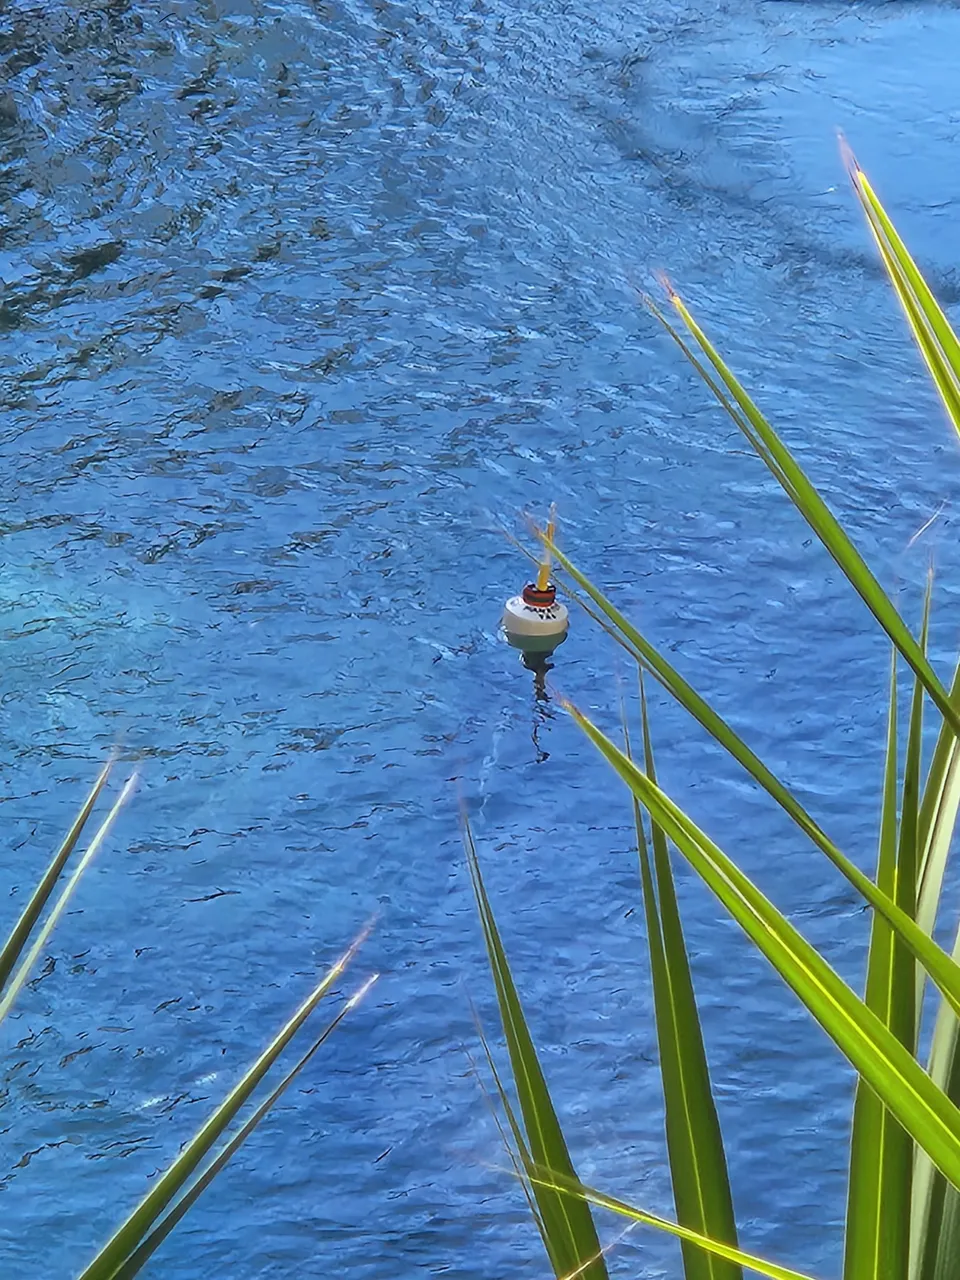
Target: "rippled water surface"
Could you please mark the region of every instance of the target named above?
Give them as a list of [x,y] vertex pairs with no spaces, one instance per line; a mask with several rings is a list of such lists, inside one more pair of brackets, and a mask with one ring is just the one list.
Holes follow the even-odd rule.
[[[502,601],[523,581],[524,563],[502,533],[557,500],[565,545],[798,788],[813,811],[865,866],[872,858],[887,654],[849,590],[635,298],[667,266],[912,616],[930,555],[940,570],[939,657],[955,644],[957,452],[876,264],[837,158],[835,128],[843,128],[948,305],[959,297],[955,85],[960,16],[951,4],[447,2],[35,4],[0,6],[2,217],[0,496],[5,917],[10,917],[112,742],[144,760],[141,791],[52,943],[51,957],[6,1035],[0,1171],[4,1272],[24,1280],[71,1274],[359,926],[380,912],[355,976],[383,971],[376,990],[158,1256],[150,1273],[167,1278],[546,1274],[545,1262],[464,1052],[477,1048],[469,1001],[493,1010],[456,824],[460,796],[473,812],[489,881],[581,1172],[606,1188],[668,1208],[647,980],[627,804],[570,722],[545,704],[495,630]],[[695,883],[680,875],[745,1242],[829,1275],[838,1265],[850,1082],[835,1054]],[[665,781],[852,979],[863,962],[864,920],[845,888],[669,705],[656,708]],[[556,685],[612,728],[623,670],[606,640],[578,618],[554,670]],[[637,1231],[610,1254],[615,1276],[678,1276],[672,1247]],[[910,537],[944,503],[938,522],[913,546]]]

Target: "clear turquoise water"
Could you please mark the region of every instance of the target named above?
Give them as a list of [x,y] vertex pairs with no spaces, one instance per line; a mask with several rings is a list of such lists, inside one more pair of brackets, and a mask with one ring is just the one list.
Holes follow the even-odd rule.
[[[72,1273],[359,926],[380,912],[355,976],[383,972],[375,992],[168,1244],[149,1273],[168,1278],[546,1274],[466,1054],[477,1051],[469,998],[492,1018],[491,997],[458,837],[458,799],[469,804],[505,935],[583,1176],[655,1208],[669,1208],[629,812],[614,783],[496,635],[501,601],[521,584],[525,566],[502,533],[558,501],[564,544],[787,777],[826,826],[865,866],[872,857],[887,656],[859,604],[634,298],[666,265],[912,616],[930,557],[939,570],[938,656],[955,646],[957,449],[907,342],[843,177],[833,131],[843,128],[947,304],[958,294],[955,63],[960,17],[951,5],[488,3],[8,5],[2,17],[2,332],[0,460],[4,850],[0,889],[10,916],[112,742],[143,758],[142,788],[50,948],[52,960],[5,1031],[0,1151],[4,1272],[24,1280]],[[850,1082],[835,1053],[696,885],[680,875],[745,1242],[822,1275],[837,1271]],[[853,980],[862,965],[865,921],[843,885],[669,705],[656,707],[665,782]],[[578,618],[553,674],[557,687],[612,727],[623,668],[605,640]],[[672,1247],[634,1232],[610,1254],[613,1275],[677,1276]],[[943,503],[940,519],[916,545],[909,539]]]

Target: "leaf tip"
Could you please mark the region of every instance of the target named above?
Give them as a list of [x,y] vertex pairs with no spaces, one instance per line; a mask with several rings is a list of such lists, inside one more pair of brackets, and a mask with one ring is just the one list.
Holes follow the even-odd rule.
[[363,999],[380,977],[380,973],[375,973],[365,981],[362,986],[349,997],[345,1004],[345,1011],[355,1008],[358,1003]]
[[842,131],[838,129],[837,136],[841,158],[848,175],[856,188],[863,179],[865,175],[859,164],[851,147]]
[[666,272],[659,268],[655,273],[655,277],[671,302],[676,303],[680,300],[678,294]]

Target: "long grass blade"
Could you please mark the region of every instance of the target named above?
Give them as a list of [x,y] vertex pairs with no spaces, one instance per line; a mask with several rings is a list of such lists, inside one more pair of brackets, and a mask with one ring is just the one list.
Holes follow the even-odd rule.
[[954,426],[960,433],[960,342],[874,191],[866,175],[857,163],[851,151],[844,143],[843,148],[849,176],[915,339]]
[[[480,871],[479,860],[468,822],[464,821],[464,837],[468,863],[488,953],[524,1128],[529,1160],[566,1178],[577,1178],[516,989]],[[576,1273],[586,1280],[607,1280],[607,1270],[590,1210],[583,1200],[542,1186],[535,1192],[548,1255],[557,1279]]]
[[950,745],[947,765],[936,798],[936,804],[922,844],[923,850],[918,898],[917,923],[928,934],[932,933],[940,902],[947,859],[956,826],[960,800],[960,744],[955,739]]
[[[955,1280],[957,1259],[960,1255],[960,1194],[933,1165],[924,1152],[918,1151],[915,1165],[911,1215],[910,1280]],[[934,1031],[928,1068],[932,1080],[956,1104],[960,1105],[960,1053],[958,1049],[960,1022],[945,1002],[941,1002]],[[960,931],[952,954],[960,960]]]
[[[844,1272],[845,1280],[880,1280],[908,1275],[910,1217],[904,1207],[910,1204],[914,1149],[908,1136],[862,1077],[858,1082],[852,1132]],[[877,880],[877,885],[911,915],[915,911],[917,814],[920,765],[922,689],[917,681],[910,725],[899,836],[897,822],[898,751],[896,653],[892,665],[889,722]],[[915,962],[882,916],[873,915],[866,984],[865,1004],[913,1054],[917,1035]]]
[[100,826],[71,876],[66,883],[27,954],[9,981],[0,1002],[0,1023],[5,1019],[34,968],[49,938],[76,890],[83,875],[88,868],[133,790],[137,779],[135,772],[128,780],[114,804]]
[[217,1156],[194,1181],[123,1264],[113,1274],[113,1280],[132,1280],[138,1274],[174,1228],[235,1154],[290,1086],[344,1018],[365,997],[380,975],[373,975],[346,1002],[311,1046],[224,1146]]
[[[918,840],[922,849],[917,911],[917,923],[926,933],[932,933],[939,909],[947,860],[953,840],[960,803],[960,744],[948,725],[942,723],[927,776],[921,808]],[[960,1249],[960,1196],[921,1150],[916,1150],[914,1163],[909,1272],[910,1280],[954,1280]],[[931,1077],[953,1102],[960,1105],[960,1054],[957,1050],[960,1022],[946,1001],[940,1000],[927,1068]],[[955,700],[960,696],[960,666],[958,662],[950,697]],[[925,975],[920,972],[917,984],[917,1011],[919,1016]],[[952,957],[960,961],[960,935],[959,931]]]
[[[954,427],[960,433],[960,342],[852,153],[845,149],[849,174],[904,314]],[[940,901],[947,857],[954,833],[960,801],[960,748],[952,725],[945,723],[941,729],[928,776],[920,817],[919,840],[922,852],[917,914],[918,925],[929,934],[933,929]],[[917,1151],[911,1221],[910,1280],[953,1280],[960,1255],[960,1197],[922,1151]],[[955,1103],[960,1097],[960,1055],[956,1052],[960,1027],[954,1010],[940,1002],[928,1067],[931,1077]],[[960,669],[958,665],[950,700],[957,702]],[[918,1008],[924,980],[918,976]],[[953,955],[960,959],[960,934]]]
[[2,993],[11,974],[25,947],[27,942],[43,911],[64,868],[79,840],[84,828],[110,774],[113,762],[109,761],[101,771],[62,844],[56,852],[22,912],[16,924],[0,950],[0,993]]
[[[879,1097],[861,1078],[857,1085],[852,1130],[845,1239],[844,1280],[877,1277],[885,1241],[883,1237],[886,1205],[884,1192],[891,1175],[888,1121],[893,1121]],[[888,896],[894,897],[896,885],[898,749],[896,653],[892,662],[886,759],[878,861],[877,884]],[[865,1004],[889,1027],[894,933],[885,919],[876,913],[872,919],[865,997]]]
[[[953,1280],[960,1255],[960,1195],[921,1149],[915,1149],[910,1201],[909,1233],[906,1274],[913,1280]],[[923,804],[919,808],[917,828],[918,847],[923,847],[917,905],[917,921],[929,933],[935,922],[949,848],[955,826],[960,787],[957,741],[943,722],[928,775]],[[932,1080],[955,1104],[960,1103],[960,1056],[957,1051],[960,1022],[945,1001],[940,1002],[927,1069]],[[919,1033],[923,980],[922,972],[915,977],[914,1047]],[[928,586],[924,633],[929,615],[930,590]],[[960,950],[960,936],[954,948],[954,959]],[[959,663],[954,685],[960,675]]]
[[80,1280],[114,1280],[115,1274],[157,1222],[163,1212],[181,1192],[296,1033],[347,967],[367,935],[365,930],[323,977],[247,1072],[159,1178],[145,1197],[81,1274]]
[[940,680],[892,602],[800,466],[727,365],[675,290],[668,285],[668,297],[697,347],[697,351],[651,301],[650,309],[701,375],[709,373],[706,382],[778,481],[799,511],[923,685],[934,704],[956,733],[960,734],[960,711],[954,707]]
[[[920,681],[915,680],[905,761],[898,844],[894,899],[906,916],[915,920],[917,915],[921,862],[921,829],[920,825],[924,694]],[[894,947],[895,993],[891,1011],[891,1028],[900,1040],[912,1053],[916,1052],[919,1028],[922,971],[898,934]],[[926,652],[930,604],[929,589],[925,606],[921,642]]]
[[668,690],[671,694],[788,814],[799,827],[870,904],[884,916],[927,972],[955,1010],[960,1012],[960,966],[930,939],[927,933],[847,857],[839,850],[787,788],[732,729],[597,587],[554,544],[553,557],[579,585],[621,636],[623,647]]
[[[662,828],[654,822],[651,829],[652,857],[646,840],[638,801],[633,797],[664,1098],[669,1162],[678,1222],[701,1234],[737,1246],[737,1234],[726,1158],[713,1093],[667,845]],[[682,1246],[685,1280],[743,1280],[741,1267],[683,1241]],[[655,764],[642,677],[640,689],[645,772],[656,782]],[[626,752],[630,755],[629,736],[625,722]]]
[[545,1168],[535,1169],[531,1173],[534,1184],[575,1194],[592,1204],[627,1218],[631,1221],[658,1229],[728,1262],[775,1280],[814,1280],[809,1275],[759,1257],[722,1241],[714,1240],[690,1228],[635,1207],[626,1202],[597,1190],[573,1179],[559,1177]]
[[589,720],[571,706],[572,716],[703,880],[911,1136],[927,1153],[955,1186],[960,1185],[960,1111],[933,1083],[909,1052],[761,892],[717,846]]
[[502,1081],[491,1047],[478,1014],[474,1009],[474,1020],[494,1086],[505,1115],[510,1132],[506,1131],[494,1104],[478,1074],[478,1079],[514,1173],[521,1185],[527,1204],[549,1257],[546,1231],[532,1187],[525,1170],[533,1164],[522,1129],[506,1088]]
[[[960,807],[960,743],[947,722],[941,722],[937,740],[925,781],[918,826],[918,842],[921,852],[916,923],[925,933],[932,934],[940,902],[946,863]],[[960,703],[960,662],[958,662],[950,694],[952,702]]]

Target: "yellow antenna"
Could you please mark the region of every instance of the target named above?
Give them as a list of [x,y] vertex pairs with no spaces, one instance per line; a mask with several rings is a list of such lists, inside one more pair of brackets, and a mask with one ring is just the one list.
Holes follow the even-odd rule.
[[[539,591],[545,591],[549,583],[551,570],[552,556],[549,546],[545,545],[543,558],[540,563],[537,578],[536,586]],[[550,509],[548,522],[544,537],[548,543],[552,543],[555,537],[556,523],[556,504],[552,503]]]

